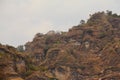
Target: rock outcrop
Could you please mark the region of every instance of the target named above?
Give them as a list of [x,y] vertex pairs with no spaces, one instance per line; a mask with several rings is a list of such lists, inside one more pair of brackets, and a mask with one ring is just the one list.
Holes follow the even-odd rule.
[[20,52],[17,52],[17,50],[11,46],[0,45],[0,80],[23,80],[19,74],[21,74],[25,72],[26,72],[25,60],[23,60],[23,56],[18,53]]

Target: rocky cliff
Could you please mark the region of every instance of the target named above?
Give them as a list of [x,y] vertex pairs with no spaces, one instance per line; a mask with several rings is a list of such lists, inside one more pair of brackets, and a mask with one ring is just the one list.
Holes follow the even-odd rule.
[[6,45],[7,46],[3,45],[0,45],[0,80],[24,80],[22,79],[20,74],[24,73],[25,71],[26,73],[25,61],[23,56],[19,54],[21,53],[17,51],[14,47]]
[[20,52],[15,49],[8,46],[5,46],[1,45],[0,50],[0,79],[3,80],[33,80],[120,80],[120,30],[119,32],[120,26],[120,16],[116,14],[110,14],[110,12],[104,13],[106,12],[98,12],[94,14],[90,16],[90,17],[86,23],[82,21],[82,23],[76,26],[74,26],[67,32],[59,32],[51,31],[46,34],[38,33],[37,33],[32,41],[25,44],[25,50],[24,52]]

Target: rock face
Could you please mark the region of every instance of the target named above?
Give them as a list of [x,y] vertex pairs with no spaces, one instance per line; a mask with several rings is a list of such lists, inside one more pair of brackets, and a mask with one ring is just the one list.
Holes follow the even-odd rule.
[[[103,12],[99,12],[94,14],[93,14],[87,22],[85,23],[80,24],[77,26],[72,27],[68,32],[63,32],[59,33],[54,31],[51,31],[46,34],[42,34],[40,33],[36,34],[34,40],[25,44],[25,52],[19,52],[15,50],[11,49],[6,46],[3,47],[1,44],[0,52],[1,54],[0,59],[0,80],[5,80],[5,78],[9,78],[9,80],[17,80],[21,79],[28,80],[120,80],[120,30],[119,32],[120,24],[120,17],[119,15],[111,14]],[[3,57],[3,53],[5,57],[9,57],[10,58],[1,58],[2,57]],[[14,78],[18,78],[19,79],[14,79]],[[4,64],[3,62],[4,59]],[[5,65],[8,64],[10,65]]]
[[[20,55],[18,53],[15,48],[14,48],[11,46],[6,46],[0,45],[0,80],[24,80],[21,78],[22,77],[18,75],[21,74],[23,72],[25,72],[25,63],[24,64],[20,63],[17,63],[21,61],[19,60],[24,58]],[[24,65],[24,66],[19,67],[21,66],[18,65]]]

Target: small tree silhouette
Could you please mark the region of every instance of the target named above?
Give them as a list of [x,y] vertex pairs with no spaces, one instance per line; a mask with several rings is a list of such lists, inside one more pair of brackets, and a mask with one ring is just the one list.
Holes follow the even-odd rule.
[[112,15],[112,11],[106,10],[108,11],[106,11],[108,15]]
[[17,48],[18,51],[23,52],[24,50],[24,46],[23,45],[19,45]]
[[85,24],[85,22],[86,21],[82,20],[80,22],[81,25]]

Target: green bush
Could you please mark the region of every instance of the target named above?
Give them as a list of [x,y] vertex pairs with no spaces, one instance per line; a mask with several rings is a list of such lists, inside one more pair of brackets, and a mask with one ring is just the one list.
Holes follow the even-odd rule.
[[102,32],[97,36],[100,38],[100,39],[105,37],[106,35],[106,33]]
[[35,71],[39,70],[39,67],[35,66],[31,64],[29,64],[28,67],[30,70]]
[[57,44],[58,44],[62,43],[59,41],[54,42]]
[[82,70],[86,69],[85,68],[85,66],[82,65],[78,67],[81,69]]
[[28,76],[32,74],[34,72],[30,70],[29,70],[23,74],[25,75],[23,76]]
[[4,53],[0,53],[0,57],[1,59],[4,55]]
[[40,65],[39,70],[44,72],[44,71],[48,70],[45,66],[41,66]]

